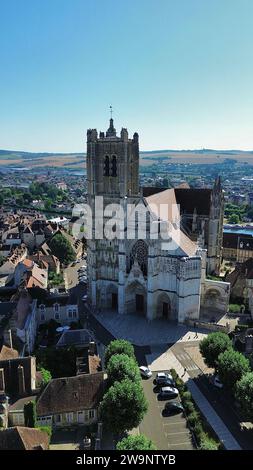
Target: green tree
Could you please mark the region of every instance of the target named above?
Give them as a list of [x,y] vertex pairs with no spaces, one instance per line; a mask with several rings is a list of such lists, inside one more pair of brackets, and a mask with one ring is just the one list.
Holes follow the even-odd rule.
[[237,214],[233,213],[229,216],[228,221],[231,224],[238,224],[240,221],[239,215]]
[[212,368],[216,368],[218,358],[219,354],[220,354],[227,350],[232,348],[232,343],[230,339],[227,334],[220,332],[215,332],[207,335],[200,343],[199,348],[202,355],[207,366]]
[[51,240],[50,244],[50,248],[53,254],[59,259],[61,263],[68,264],[72,262],[76,259],[76,256],[73,248],[69,240],[61,233],[57,233]]
[[249,360],[241,353],[232,349],[229,349],[219,355],[218,360],[218,367],[217,367],[220,380],[226,387],[231,388],[235,387],[236,382],[240,380],[244,374],[250,371],[250,367]]
[[107,368],[106,368],[108,376],[108,380],[109,384],[113,384],[116,381],[121,381],[125,379],[128,379],[133,382],[138,382],[141,378],[139,369],[136,360],[129,356],[125,354],[117,354],[112,356],[107,364]]
[[248,420],[252,421],[253,419],[253,372],[247,372],[247,373],[243,375],[241,379],[236,383],[235,388],[235,397],[237,400],[240,406],[242,411],[245,415]]
[[126,355],[135,359],[134,349],[131,343],[125,340],[120,339],[118,340],[112,340],[106,349],[105,354],[105,366],[107,366],[107,364],[112,356],[116,354],[126,354]]
[[29,192],[25,192],[23,195],[23,197],[26,204],[27,202],[27,204],[31,203],[33,199],[30,193]]
[[143,434],[142,434],[134,436],[130,435],[129,436],[124,438],[120,441],[117,444],[116,449],[119,450],[156,450],[156,448],[153,442]]
[[39,367],[38,370],[40,371],[42,378],[42,384],[45,385],[49,382],[51,381],[52,377],[52,376],[49,370],[46,369],[42,367]]
[[48,370],[51,374],[53,378],[63,377],[68,376],[74,376],[76,373],[76,359],[78,355],[78,351],[72,347],[66,348],[62,348],[48,347],[45,349],[39,349],[35,352],[38,367]]
[[34,428],[36,426],[37,418],[36,409],[36,405],[35,401],[30,401],[24,405],[24,416],[25,426],[28,427]]
[[139,425],[148,409],[148,404],[143,391],[142,387],[140,383],[133,383],[126,379],[121,382],[117,382],[109,388],[102,401],[100,407],[101,416],[104,423],[111,431],[117,434],[133,429]]
[[52,202],[52,200],[48,198],[47,198],[44,203],[45,210],[51,210]]

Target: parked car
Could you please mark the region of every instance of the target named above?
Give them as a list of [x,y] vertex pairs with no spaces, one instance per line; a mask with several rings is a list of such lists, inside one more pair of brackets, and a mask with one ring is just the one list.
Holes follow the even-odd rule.
[[171,374],[163,372],[160,372],[156,374],[156,377],[154,382],[156,385],[163,384],[164,381],[168,379],[172,381],[173,381],[173,379],[171,375]]
[[156,386],[159,390],[161,387],[165,387],[167,386],[171,387],[175,387],[175,385],[176,385],[174,380],[169,378],[164,378],[164,380],[160,380],[157,384],[156,382]]
[[164,413],[169,415],[172,414],[178,414],[184,412],[184,409],[181,403],[174,401],[170,402],[167,402],[165,405],[164,409]]
[[152,376],[152,372],[148,367],[144,366],[140,366],[139,369],[142,377],[146,378],[150,378]]
[[223,388],[223,385],[220,380],[218,375],[217,374],[214,378],[214,379],[213,383],[215,387],[219,388]]
[[174,387],[162,387],[158,395],[158,399],[160,400],[164,400],[168,399],[177,398],[178,394],[179,394],[178,390]]

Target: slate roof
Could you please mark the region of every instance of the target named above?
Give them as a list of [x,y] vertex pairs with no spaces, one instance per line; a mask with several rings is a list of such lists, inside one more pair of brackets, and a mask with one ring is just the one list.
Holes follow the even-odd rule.
[[211,200],[211,196],[212,190],[205,188],[180,188],[174,188],[177,204],[181,205],[180,206],[180,214],[193,214],[195,209],[198,215],[205,215],[209,216],[210,210]]
[[87,345],[88,344],[92,341],[94,341],[93,337],[88,330],[84,329],[80,329],[76,330],[69,330],[64,332],[60,338],[57,344],[57,347],[63,347]]
[[[183,185],[180,185],[177,187],[168,190],[175,193],[176,202],[180,205],[180,214],[193,214],[195,209],[196,209],[198,215],[209,215],[210,211],[211,197],[212,189],[206,188],[195,188],[183,187]],[[150,187],[143,187],[143,196],[146,197],[161,193],[161,196],[163,196],[164,191],[168,191],[166,188]]]
[[49,382],[38,398],[37,403],[37,412],[38,416],[44,416],[58,413],[73,412],[88,409],[96,409],[98,406],[102,398],[104,389],[104,372],[99,372],[94,374],[84,374],[72,377],[60,378],[54,379]]

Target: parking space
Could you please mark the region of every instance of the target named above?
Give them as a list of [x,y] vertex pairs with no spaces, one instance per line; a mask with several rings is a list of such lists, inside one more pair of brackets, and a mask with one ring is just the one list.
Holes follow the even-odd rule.
[[193,450],[194,448],[190,431],[188,429],[186,420],[183,414],[176,414],[169,416],[164,416],[163,412],[166,401],[158,401],[158,394],[154,392],[155,387],[153,383],[156,373],[154,370],[152,379],[143,379],[142,383],[145,395],[149,403],[149,407],[148,411],[139,427],[141,433],[143,433],[151,439],[155,444],[158,450]]

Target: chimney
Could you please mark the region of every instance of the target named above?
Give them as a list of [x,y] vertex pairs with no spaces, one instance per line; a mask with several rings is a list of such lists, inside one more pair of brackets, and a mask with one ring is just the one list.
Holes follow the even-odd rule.
[[19,395],[23,396],[26,393],[25,386],[24,370],[23,366],[19,365],[18,368],[18,385]]
[[9,340],[10,348],[13,349],[12,337],[12,333],[11,329],[8,330],[8,334]]
[[9,329],[4,331],[4,344],[12,349],[13,348],[12,339],[12,333],[11,329]]
[[90,355],[94,355],[95,353],[95,346],[96,348],[95,343],[96,342],[92,341],[89,343],[89,351]]
[[5,392],[5,383],[4,370],[2,367],[0,370],[0,393],[3,392]]

